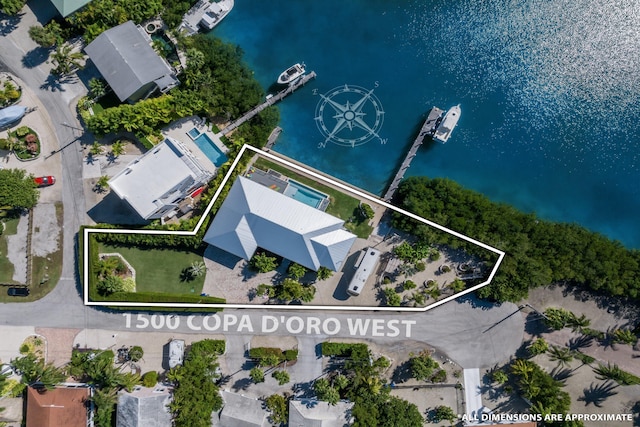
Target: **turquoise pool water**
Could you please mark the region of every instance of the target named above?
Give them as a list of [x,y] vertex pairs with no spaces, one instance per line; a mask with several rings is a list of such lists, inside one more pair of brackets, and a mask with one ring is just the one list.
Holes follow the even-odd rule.
[[283,194],[308,205],[314,208],[319,208],[321,204],[328,196],[325,194],[317,191],[298,182],[293,180],[289,180],[289,185]]
[[197,138],[200,134],[200,131],[196,128],[195,127],[186,133],[193,139]]
[[193,140],[196,144],[209,160],[217,167],[219,167],[227,161],[227,157],[215,144],[206,134],[201,134]]

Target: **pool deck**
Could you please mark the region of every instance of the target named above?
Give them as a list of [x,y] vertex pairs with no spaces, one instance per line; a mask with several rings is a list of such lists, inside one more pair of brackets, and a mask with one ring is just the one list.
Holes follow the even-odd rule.
[[218,168],[215,165],[198,147],[191,136],[188,135],[188,132],[195,127],[202,133],[206,134],[223,153],[227,154],[230,150],[220,140],[219,136],[210,131],[203,120],[196,116],[191,116],[173,123],[162,131],[164,135],[184,143],[206,170],[215,175]]

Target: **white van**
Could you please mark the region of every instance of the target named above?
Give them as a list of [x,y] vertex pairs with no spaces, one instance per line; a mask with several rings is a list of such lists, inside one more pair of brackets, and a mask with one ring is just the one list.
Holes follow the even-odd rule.
[[367,280],[375,268],[380,256],[380,251],[373,248],[366,248],[360,255],[356,264],[357,266],[357,270],[352,278],[347,291],[348,295],[359,296]]

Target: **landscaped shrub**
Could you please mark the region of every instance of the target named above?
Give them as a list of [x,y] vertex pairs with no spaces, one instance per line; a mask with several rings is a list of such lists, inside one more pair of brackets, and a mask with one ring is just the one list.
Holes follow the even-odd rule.
[[416,288],[417,287],[416,283],[411,280],[406,280],[403,284],[403,290],[411,290]]
[[261,368],[257,367],[255,367],[250,370],[250,377],[255,384],[259,383],[264,382],[264,372]]
[[283,351],[279,348],[267,347],[256,347],[249,350],[249,356],[253,359],[257,360],[260,366],[275,366],[285,361],[292,361],[297,359],[298,351],[299,350],[293,349]]
[[4,138],[0,138],[0,150],[8,150],[10,146],[10,143],[8,139]]
[[332,356],[350,358],[369,358],[369,350],[367,344],[357,343],[324,342],[321,345],[321,351],[323,356]]
[[415,267],[418,272],[421,272],[426,270],[426,266],[424,262],[417,262],[416,264],[415,262]]
[[157,384],[158,380],[158,373],[155,371],[149,371],[142,376],[142,385],[149,388],[153,387]]
[[298,354],[298,350],[296,349],[288,349],[290,350],[286,350],[283,352],[285,360],[288,361],[292,361],[297,360]]
[[195,351],[200,354],[211,354],[220,355],[224,354],[226,347],[226,341],[224,340],[205,339],[192,344],[191,351]]
[[141,346],[132,346],[128,353],[129,357],[129,358],[132,362],[136,362],[142,359],[144,355],[144,352]]
[[273,372],[272,377],[277,380],[279,385],[283,385],[289,382],[290,381],[290,377],[287,371],[278,370]]
[[25,136],[31,132],[31,130],[29,127],[25,126],[20,126],[22,127],[17,128],[15,132],[18,137],[22,137]]

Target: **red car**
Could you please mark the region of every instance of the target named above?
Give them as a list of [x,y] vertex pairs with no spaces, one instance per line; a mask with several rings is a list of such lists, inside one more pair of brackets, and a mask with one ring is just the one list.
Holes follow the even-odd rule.
[[39,187],[44,187],[49,186],[55,184],[56,181],[54,176],[41,176],[43,177],[38,177],[34,178],[34,180],[35,184]]

